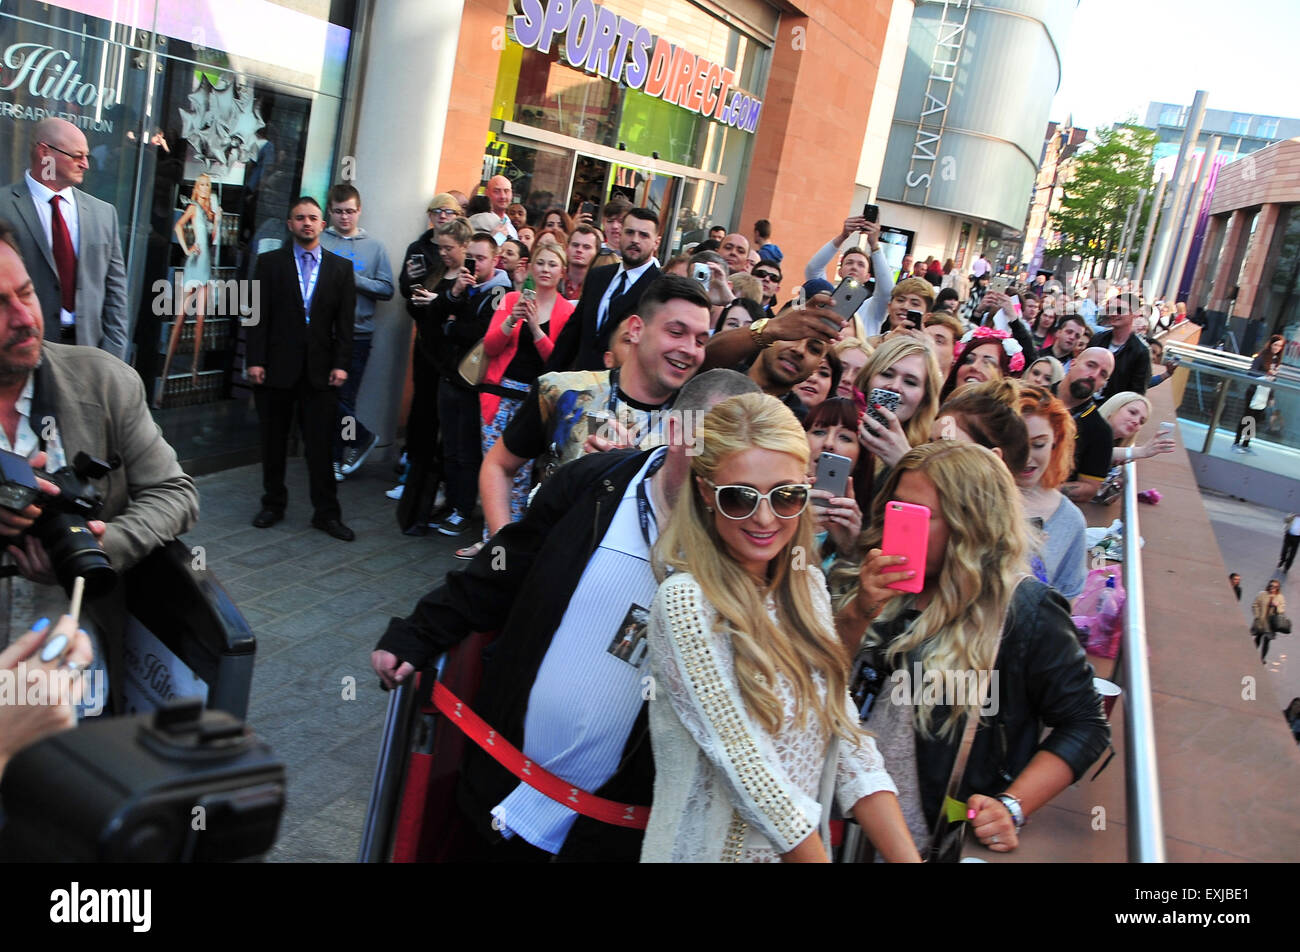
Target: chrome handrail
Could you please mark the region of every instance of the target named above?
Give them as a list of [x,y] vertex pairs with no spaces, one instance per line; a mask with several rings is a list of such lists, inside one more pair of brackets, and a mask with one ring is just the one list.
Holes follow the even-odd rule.
[[1125,628],[1121,667],[1125,697],[1124,733],[1125,745],[1128,861],[1142,863],[1164,863],[1166,859],[1148,655],[1138,509],[1136,460],[1124,463],[1126,468],[1123,498],[1123,580],[1126,591],[1124,611]]

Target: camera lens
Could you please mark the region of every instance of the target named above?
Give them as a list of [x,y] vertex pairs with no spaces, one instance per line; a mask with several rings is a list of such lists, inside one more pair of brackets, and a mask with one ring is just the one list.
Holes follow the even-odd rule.
[[32,530],[44,547],[60,583],[69,592],[77,576],[85,578],[85,593],[87,597],[96,597],[110,591],[116,583],[117,574],[108,557],[83,518],[68,513],[48,514]]

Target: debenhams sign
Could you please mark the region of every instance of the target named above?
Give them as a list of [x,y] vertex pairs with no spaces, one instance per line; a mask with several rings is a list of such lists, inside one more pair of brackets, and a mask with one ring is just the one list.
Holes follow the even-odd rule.
[[40,43],[14,43],[6,48],[0,60],[4,70],[0,77],[0,93],[11,92],[25,93],[40,105],[0,100],[0,119],[9,118],[18,121],[37,121],[51,117],[66,119],[84,129],[112,133],[113,125],[111,120],[62,111],[72,105],[95,109],[108,109],[116,104],[115,90],[82,81],[80,62],[64,50]]
[[734,87],[735,72],[654,35],[647,29],[588,0],[553,0],[544,8],[541,0],[520,0],[521,13],[514,18],[513,26],[516,38],[523,47],[549,54],[552,42],[563,38],[565,56],[570,65],[726,125],[752,134],[758,123],[763,102]]

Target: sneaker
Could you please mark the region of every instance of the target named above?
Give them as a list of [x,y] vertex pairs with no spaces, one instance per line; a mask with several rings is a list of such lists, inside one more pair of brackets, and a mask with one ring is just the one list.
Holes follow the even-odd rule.
[[341,470],[344,476],[352,475],[364,462],[367,457],[375,447],[378,441],[377,435],[371,434],[364,446],[359,444],[348,447],[344,450]]
[[1243,452],[1250,455],[1257,455],[1257,451],[1252,448],[1248,446],[1243,446],[1242,449]]
[[440,534],[448,536],[459,536],[464,530],[468,522],[465,516],[461,514],[458,510],[454,510],[446,518],[439,523],[437,530]]
[[1232,452],[1240,454],[1247,452],[1247,449],[1237,444],[1233,444],[1230,448]]
[[345,475],[342,471],[340,462],[335,461],[333,464],[334,477],[339,483],[345,479]]
[[445,505],[435,505],[431,510],[428,516],[429,520],[427,524],[430,529],[438,529],[443,521],[452,514],[453,510]]
[[400,483],[385,493],[386,497],[393,500],[399,500],[402,498],[404,490],[404,483]]

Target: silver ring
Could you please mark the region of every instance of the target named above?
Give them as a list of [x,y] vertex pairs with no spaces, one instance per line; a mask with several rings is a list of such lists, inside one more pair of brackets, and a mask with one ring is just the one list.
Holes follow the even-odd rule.
[[995,834],[991,839],[991,843],[995,844],[999,842],[999,837]]

